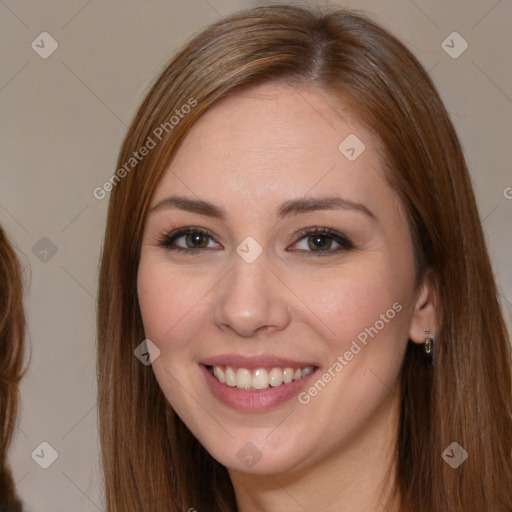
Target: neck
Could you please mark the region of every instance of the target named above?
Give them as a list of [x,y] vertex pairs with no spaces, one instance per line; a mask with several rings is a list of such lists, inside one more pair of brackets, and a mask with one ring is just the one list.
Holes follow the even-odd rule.
[[396,501],[391,499],[394,495],[396,467],[396,447],[398,423],[399,400],[396,393],[391,393],[387,400],[363,429],[324,458],[306,467],[299,470],[276,474],[258,475],[229,471],[235,492],[239,512],[278,512],[319,510],[347,512],[382,512],[398,510]]

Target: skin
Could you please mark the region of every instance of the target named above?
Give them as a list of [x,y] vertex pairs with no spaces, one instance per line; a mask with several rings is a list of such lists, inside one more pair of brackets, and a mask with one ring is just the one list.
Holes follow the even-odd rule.
[[[399,399],[398,376],[407,342],[424,343],[423,327],[435,332],[433,290],[428,282],[415,287],[413,250],[408,226],[395,192],[385,182],[378,152],[379,140],[361,126],[346,108],[333,109],[333,99],[318,89],[265,84],[241,91],[218,102],[195,124],[155,191],[144,229],[138,278],[139,301],[146,335],[161,351],[153,363],[154,373],[169,402],[208,452],[229,469],[240,511],[338,510],[363,512],[382,510],[392,482]],[[211,393],[197,363],[209,356],[230,353],[249,355],[268,354],[316,363],[322,375],[349,349],[358,334],[376,323],[396,302],[403,308],[344,366],[318,394],[304,406],[295,397],[278,407],[258,413],[238,411],[220,403]],[[375,218],[355,209],[315,210],[278,219],[275,211],[285,201],[300,198],[339,196],[367,207]],[[171,207],[153,207],[172,194],[213,202],[227,211],[225,221]],[[183,254],[158,245],[163,236],[182,226],[209,229],[215,236],[195,241],[183,236],[173,243],[193,249],[202,243],[207,248],[196,254]],[[325,226],[346,235],[356,248],[336,252],[340,244],[329,238],[320,240],[324,256],[316,256],[310,242],[317,236],[297,235],[300,229]],[[367,147],[355,161],[349,161],[337,147],[350,134],[355,134]],[[246,263],[235,250],[248,235],[254,238],[264,251],[253,263]],[[261,452],[261,459],[249,469],[236,455],[250,441]]]

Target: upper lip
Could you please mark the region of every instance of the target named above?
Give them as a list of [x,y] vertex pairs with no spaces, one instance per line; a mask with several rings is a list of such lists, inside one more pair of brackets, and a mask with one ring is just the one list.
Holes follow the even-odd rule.
[[239,368],[253,369],[264,368],[297,368],[316,367],[317,365],[311,362],[303,362],[271,355],[246,356],[237,354],[226,354],[209,357],[199,362],[202,364],[208,366],[227,366]]

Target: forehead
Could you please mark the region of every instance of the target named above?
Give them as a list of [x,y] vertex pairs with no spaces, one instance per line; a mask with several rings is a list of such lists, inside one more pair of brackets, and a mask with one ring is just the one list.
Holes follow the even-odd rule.
[[259,204],[263,201],[279,201],[308,194],[321,195],[338,191],[356,200],[375,195],[375,187],[385,187],[375,136],[363,128],[352,113],[341,104],[317,88],[293,88],[287,85],[264,84],[238,91],[213,105],[194,125],[184,140],[156,190],[152,203],[158,202],[171,192],[196,195],[206,198],[242,196]]

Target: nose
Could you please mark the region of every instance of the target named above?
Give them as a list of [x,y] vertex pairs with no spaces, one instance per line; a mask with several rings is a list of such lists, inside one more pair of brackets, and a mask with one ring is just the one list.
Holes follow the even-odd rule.
[[287,299],[289,292],[285,285],[267,265],[263,255],[255,261],[249,264],[236,255],[234,266],[212,291],[212,309],[214,322],[221,330],[234,332],[241,337],[250,338],[262,333],[269,333],[286,328],[290,321],[290,313]]

